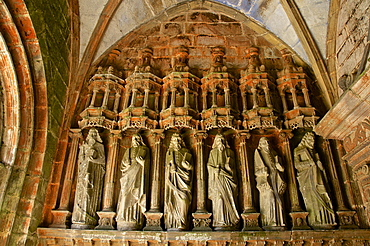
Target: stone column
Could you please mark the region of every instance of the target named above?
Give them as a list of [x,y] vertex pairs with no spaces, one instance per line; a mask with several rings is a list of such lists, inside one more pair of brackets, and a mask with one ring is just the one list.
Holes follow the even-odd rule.
[[88,107],[94,107],[96,97],[98,90],[99,89],[95,88],[93,90],[93,94],[90,102],[90,106]]
[[168,99],[168,93],[166,90],[163,95],[162,107],[162,111],[163,110],[167,109]]
[[251,88],[253,99],[253,108],[257,108],[258,107],[257,98],[257,93],[256,95],[257,89],[253,87]]
[[293,101],[294,109],[299,107],[297,99],[296,90],[295,88],[291,88],[292,97]]
[[199,111],[198,104],[198,93],[196,92],[194,92],[193,97],[194,95],[195,109],[197,113]]
[[194,226],[193,231],[208,231],[212,230],[210,226],[211,224],[211,220],[210,218],[212,214],[206,210],[206,182],[205,175],[204,150],[204,140],[208,136],[205,131],[195,131],[194,135],[196,143],[196,161],[195,172],[197,188],[196,200],[197,202],[197,208],[196,212],[192,214],[193,218],[193,222]]
[[230,103],[230,90],[229,88],[225,88],[224,90],[225,94],[225,105],[226,107],[230,107],[231,106]]
[[155,100],[154,105],[154,109],[157,113],[159,110],[159,100],[160,94],[157,92],[155,92]]
[[212,90],[212,108],[217,107],[217,102],[216,95],[217,89],[216,88]]
[[136,88],[132,89],[132,95],[130,107],[134,107],[135,105],[137,94],[138,89],[134,89]]
[[177,89],[175,88],[171,88],[171,102],[170,106],[171,108],[177,106],[175,105],[176,103],[176,93]]
[[334,189],[334,193],[337,203],[338,208],[336,213],[338,214],[339,220],[339,229],[354,229],[358,228],[358,227],[355,222],[355,216],[356,212],[354,211],[349,210],[345,205],[343,199],[343,195],[342,190],[340,186],[338,175],[335,166],[334,160],[331,149],[329,140],[325,139],[323,143],[323,148],[328,157],[328,165],[324,166],[328,166],[331,179]]
[[247,93],[246,92],[242,92],[241,94],[242,96],[243,110],[243,112],[247,111],[247,105],[248,107],[247,102],[246,95]]
[[86,103],[85,104],[85,108],[91,107],[90,106],[91,101],[92,97],[92,94],[89,92],[87,96]]
[[115,182],[114,182],[118,151],[119,147],[118,140],[121,139],[121,130],[111,130],[109,138],[108,154],[107,159],[106,170],[104,184],[102,206],[102,211],[96,213],[99,215],[99,225],[94,229],[107,230],[114,230],[115,226],[115,222],[114,217],[116,214],[114,211],[113,203],[114,189]]
[[161,171],[160,170],[165,167],[160,164],[164,162],[161,159],[161,142],[164,137],[163,130],[158,128],[158,130],[154,130],[150,137],[154,138],[154,149],[152,159],[151,182],[152,180],[150,191],[151,196],[150,204],[150,208],[148,212],[145,212],[146,220],[146,226],[143,231],[162,231],[161,223],[161,219],[163,214],[160,210],[160,197],[161,193],[160,188],[161,190],[160,183],[161,179],[160,175]]
[[118,90],[115,95],[115,98],[113,110],[115,113],[118,113],[118,109],[121,95]]
[[127,108],[128,106],[128,105],[130,94],[131,93],[127,92],[125,94],[125,98],[123,108],[123,110]]
[[144,94],[145,92],[144,96],[144,100],[143,107],[146,108],[148,107],[149,95],[150,90],[149,89],[145,89]]
[[107,86],[105,89],[102,105],[102,108],[105,109],[107,108],[107,103],[109,98],[110,90]]
[[189,107],[189,88],[184,88],[184,95],[185,93],[184,98],[184,107]]
[[280,92],[280,95],[283,107],[283,111],[284,113],[288,111],[287,103],[285,95],[285,93],[282,89]]
[[271,103],[270,92],[269,94],[270,89],[266,86],[266,88],[264,88],[265,98],[267,107],[270,107],[271,109],[272,105]]
[[77,160],[78,153],[79,141],[82,136],[81,129],[70,129],[69,135],[71,139],[71,143],[70,148],[68,159],[66,164],[66,168],[65,177],[62,190],[59,207],[57,210],[52,210],[53,218],[53,224],[49,227],[60,228],[68,228],[69,221],[72,214],[69,210],[70,199],[74,173],[75,173],[75,167]]
[[248,162],[248,155],[247,150],[246,139],[250,139],[250,134],[246,131],[238,131],[239,145],[239,152],[241,167],[241,179],[242,183],[241,187],[242,191],[242,206],[243,211],[241,215],[243,222],[243,231],[250,231],[263,230],[259,226],[258,220],[260,213],[257,213],[253,205],[252,189],[251,185],[250,176],[250,172]]
[[207,109],[207,95],[208,93],[207,92],[203,92],[202,94],[203,98],[202,97],[203,101],[202,99],[203,103],[203,110],[202,108],[203,111]]
[[299,202],[298,195],[297,180],[295,175],[295,171],[289,139],[293,137],[291,130],[287,130],[280,132],[279,137],[282,144],[282,149],[286,165],[286,169],[288,178],[288,187],[290,202],[291,206],[289,215],[291,216],[293,224],[292,230],[306,230],[311,228],[307,224],[307,219],[308,213],[304,211],[301,207]]
[[302,90],[304,97],[306,107],[311,107],[310,99],[309,97],[308,90],[307,88],[303,88]]

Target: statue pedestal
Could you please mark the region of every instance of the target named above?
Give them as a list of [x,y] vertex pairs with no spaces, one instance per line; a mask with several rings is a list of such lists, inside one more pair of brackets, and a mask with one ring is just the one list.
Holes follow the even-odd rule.
[[291,216],[293,224],[292,229],[293,230],[308,230],[312,229],[307,225],[307,220],[308,212],[292,212],[288,214]]
[[336,212],[339,218],[339,229],[356,229],[360,228],[356,225],[356,220],[355,215],[356,217],[356,211],[351,211],[347,210],[349,211],[338,211]]
[[161,226],[161,221],[160,221],[164,213],[152,211],[147,211],[149,212],[144,213],[146,218],[146,225],[143,230],[146,231],[161,231],[163,230]]
[[212,214],[213,213],[203,212],[197,212],[192,214],[193,218],[193,224],[194,226],[193,231],[212,231],[212,228],[210,227],[211,223],[211,219],[210,218]]
[[71,217],[72,213],[70,211],[66,210],[52,210],[51,212],[53,216],[53,224],[52,224],[48,227],[55,228],[61,228],[65,229],[69,228],[69,227],[71,223]]
[[259,227],[258,217],[259,218],[260,213],[243,213],[241,214],[243,221],[243,227],[242,231],[259,231],[263,230]]
[[115,222],[114,218],[116,214],[115,212],[109,211],[99,211],[101,212],[97,212],[97,213],[99,217],[99,225],[94,229],[98,230],[114,230],[115,228]]

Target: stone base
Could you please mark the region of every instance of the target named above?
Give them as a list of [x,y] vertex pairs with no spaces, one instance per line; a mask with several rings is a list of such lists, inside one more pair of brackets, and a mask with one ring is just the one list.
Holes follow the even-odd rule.
[[211,223],[211,219],[210,218],[212,215],[212,213],[204,212],[197,212],[192,214],[193,218],[193,222],[194,228],[193,226],[193,231],[212,231],[212,228],[210,227]]
[[308,226],[307,221],[308,212],[292,212],[288,214],[291,216],[293,225],[292,228],[292,230],[308,230],[312,229]]
[[52,224],[48,227],[55,228],[61,228],[66,229],[70,227],[71,221],[71,217],[72,213],[70,211],[66,210],[52,210],[51,212],[53,216],[53,224]]
[[336,212],[339,218],[339,229],[355,229],[360,228],[357,226],[356,211],[338,211]]
[[162,231],[161,223],[161,219],[163,215],[163,213],[159,212],[149,211],[145,213],[144,214],[146,218],[146,225],[143,230],[146,231]]
[[101,230],[114,230],[115,228],[115,223],[116,225],[114,218],[116,214],[115,212],[109,211],[99,211],[101,212],[97,212],[97,213],[99,217],[99,225],[94,229]]
[[88,229],[86,230],[90,229],[94,229],[95,227],[95,225],[81,224],[77,223],[73,223],[71,226],[71,229]]
[[260,213],[243,213],[241,214],[243,221],[243,227],[242,231],[259,231],[263,230],[259,227],[258,217],[259,218]]

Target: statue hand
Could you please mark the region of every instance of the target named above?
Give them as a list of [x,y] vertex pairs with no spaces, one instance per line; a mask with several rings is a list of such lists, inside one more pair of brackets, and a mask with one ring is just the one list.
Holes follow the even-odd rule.
[[324,168],[321,162],[322,161],[317,161],[317,166],[318,166],[320,170],[324,171]]
[[145,161],[142,156],[138,156],[135,158],[138,163],[143,166],[144,166]]

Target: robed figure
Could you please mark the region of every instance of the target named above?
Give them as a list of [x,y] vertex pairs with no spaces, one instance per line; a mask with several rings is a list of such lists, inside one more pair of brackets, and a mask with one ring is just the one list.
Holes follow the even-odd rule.
[[221,134],[217,134],[210,152],[207,165],[208,171],[208,197],[212,202],[212,206],[213,226],[215,230],[231,230],[235,229],[239,221],[239,215],[236,206],[236,200],[237,188],[235,168],[235,160],[234,153],[228,145],[225,139]]
[[167,230],[186,230],[188,227],[188,213],[192,198],[191,187],[192,189],[192,173],[193,169],[192,160],[192,156],[189,150],[185,146],[179,134],[176,133],[172,135],[169,148],[166,154],[165,165],[165,188],[164,221]]
[[286,184],[282,177],[284,170],[279,157],[275,151],[271,148],[268,140],[266,137],[262,137],[259,142],[258,148],[255,151],[254,159],[255,163],[255,173],[257,185],[257,189],[259,190],[259,201],[262,227],[266,230],[281,230],[285,229],[285,226],[283,212],[283,195],[286,189]]
[[105,154],[104,145],[102,144],[102,140],[96,128],[91,128],[89,131],[86,139],[80,147],[79,156],[79,160],[76,189],[74,206],[72,216],[72,228],[87,229],[93,229],[97,223],[98,217],[96,211],[100,210],[102,195],[103,183],[105,172]]
[[144,143],[141,136],[135,133],[132,137],[132,143],[130,148],[126,150],[120,167],[121,167],[122,176],[120,180],[121,187],[117,207],[116,215],[117,227],[118,230],[138,230],[142,228],[144,220],[143,214],[146,210],[146,199],[148,183],[148,174],[150,159],[150,155],[149,148]]
[[331,201],[326,188],[326,174],[323,165],[314,149],[315,137],[311,131],[305,134],[300,143],[294,150],[294,164],[297,171],[297,177],[300,191],[302,195],[308,215],[308,222],[311,227],[321,229],[328,229],[333,228],[336,224],[335,219],[335,215]]

